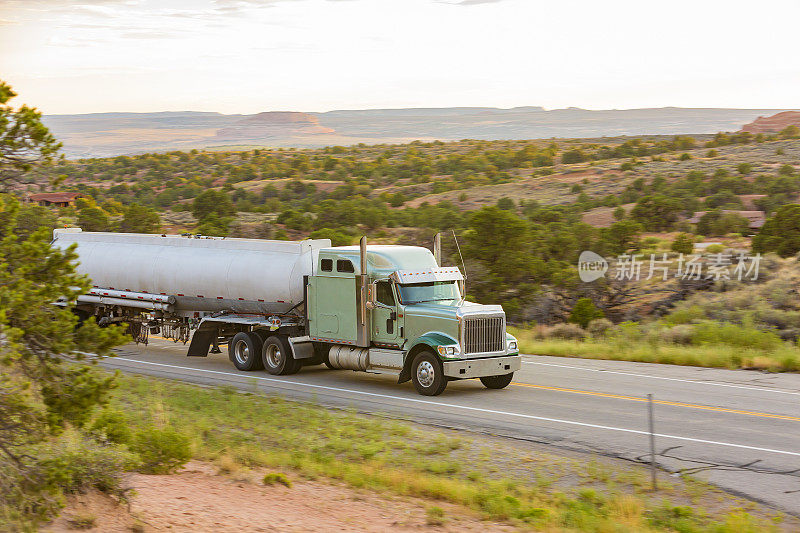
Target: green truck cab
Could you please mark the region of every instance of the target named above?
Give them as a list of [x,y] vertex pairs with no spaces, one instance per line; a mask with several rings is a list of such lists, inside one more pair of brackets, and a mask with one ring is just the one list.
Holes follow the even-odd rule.
[[464,300],[464,277],[457,267],[440,267],[432,252],[422,247],[387,245],[367,246],[363,239],[360,246],[323,248],[319,251],[313,274],[308,277],[306,288],[306,314],[308,336],[325,363],[333,368],[397,375],[399,384],[411,379],[420,395],[439,395],[450,380],[479,378],[487,388],[501,389],[507,386],[522,363],[516,339],[506,332],[505,314],[501,306],[476,304]]

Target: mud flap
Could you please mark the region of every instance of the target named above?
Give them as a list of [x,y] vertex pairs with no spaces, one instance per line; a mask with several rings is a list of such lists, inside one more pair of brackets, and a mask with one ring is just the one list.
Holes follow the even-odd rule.
[[411,369],[412,357],[406,357],[406,360],[400,373],[398,377],[398,384],[401,384],[410,380],[411,378]]
[[199,328],[194,332],[188,349],[187,356],[192,357],[206,357],[212,343],[216,338],[218,334],[218,328],[216,324],[201,324]]

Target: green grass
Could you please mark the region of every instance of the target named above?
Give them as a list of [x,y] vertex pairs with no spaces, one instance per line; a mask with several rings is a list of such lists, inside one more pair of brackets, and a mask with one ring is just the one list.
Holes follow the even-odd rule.
[[570,340],[550,338],[541,339],[530,331],[509,328],[518,339],[521,353],[580,358],[630,361],[733,369],[752,368],[779,372],[784,371],[800,371],[800,350],[784,342],[764,347],[709,343],[694,345],[681,345],[649,339],[611,338],[588,338],[584,340]]
[[[509,521],[523,527],[552,530],[613,531],[651,531],[672,530],[668,511],[655,522],[654,513],[663,507],[662,497],[669,497],[683,505],[691,503],[681,480],[666,482],[660,494],[648,494],[645,470],[613,464],[590,462],[543,452],[522,451],[500,441],[487,442],[485,438],[466,438],[450,432],[380,417],[330,410],[315,405],[238,392],[230,388],[208,388],[147,378],[121,376],[109,408],[128,415],[134,432],[158,422],[191,436],[194,458],[224,465],[223,470],[266,469],[269,482],[281,482],[274,470],[282,470],[291,476],[338,480],[357,488],[424,498],[435,508],[438,501],[458,504],[488,519]],[[691,515],[679,517],[692,525],[687,531],[736,531],[742,520],[754,527],[768,528],[768,521],[739,512],[740,500],[726,499],[726,503],[710,512],[690,505]],[[432,510],[434,522],[444,518]]]
[[89,514],[78,514],[69,519],[69,524],[72,529],[80,530],[91,529],[95,526],[96,520],[96,516]]

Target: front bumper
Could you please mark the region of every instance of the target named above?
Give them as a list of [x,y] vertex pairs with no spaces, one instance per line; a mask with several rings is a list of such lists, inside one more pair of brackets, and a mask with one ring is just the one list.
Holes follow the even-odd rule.
[[443,361],[444,376],[458,378],[464,379],[509,374],[520,369],[522,360],[520,355],[497,357],[448,361]]

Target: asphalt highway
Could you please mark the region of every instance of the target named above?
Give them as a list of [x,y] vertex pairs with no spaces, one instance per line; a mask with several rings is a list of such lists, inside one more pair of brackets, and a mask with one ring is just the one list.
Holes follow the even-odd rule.
[[287,398],[310,400],[326,406],[354,408],[361,412],[378,413],[423,423],[485,433],[607,455],[640,462],[650,461],[646,395],[654,394],[656,457],[658,467],[671,474],[686,472],[733,492],[800,516],[800,374],[779,374],[622,362],[573,359],[527,355],[511,386],[503,390],[486,390],[478,380],[451,382],[441,396],[431,398],[418,395],[409,382],[398,386],[394,377],[347,371],[332,371],[323,366],[304,367],[296,376],[272,376],[264,372],[238,372],[225,352],[204,358],[186,358],[186,345],[152,337],[149,345],[127,345],[117,350],[117,356],[101,363],[108,368],[202,384],[228,385],[251,391],[279,394]]

